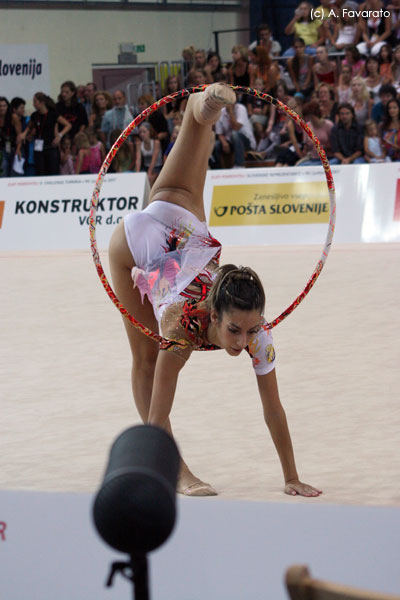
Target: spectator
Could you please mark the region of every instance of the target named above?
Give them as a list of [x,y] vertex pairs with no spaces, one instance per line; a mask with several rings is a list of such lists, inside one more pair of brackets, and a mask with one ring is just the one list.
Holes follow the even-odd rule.
[[[260,98],[256,96],[252,96],[248,95],[246,98],[246,106],[249,118],[252,125],[254,128],[255,123],[260,123],[264,127],[266,127],[268,119],[269,107],[270,106],[267,102]],[[254,89],[255,89],[263,93],[265,92],[263,80],[260,78],[255,79]],[[272,129],[273,120],[269,128],[268,135]]]
[[94,95],[97,89],[96,85],[92,82],[88,82],[84,88],[83,93],[83,99],[82,103],[86,111],[88,119],[90,119],[90,117],[92,110],[92,103]]
[[59,115],[61,116],[71,124],[71,129],[68,134],[73,139],[78,132],[84,130],[88,124],[88,120],[86,112],[82,104],[78,100],[77,93],[77,89],[75,85],[72,81],[66,81],[61,86],[60,94],[58,97],[58,101],[56,105],[56,109]]
[[139,139],[137,143],[136,154],[136,172],[146,171],[151,185],[153,184],[162,168],[163,164],[162,154],[160,141],[156,137],[156,133],[149,123],[144,122],[139,127]]
[[64,136],[60,143],[60,175],[70,175],[75,174],[75,167],[76,157],[73,155],[71,138],[68,136]]
[[89,140],[90,148],[90,154],[89,169],[90,173],[97,174],[99,171],[104,161],[105,157],[105,147],[102,141],[98,139],[95,129],[92,127],[87,127],[87,135]]
[[194,46],[189,46],[182,49],[183,71],[183,78],[184,86],[187,87],[187,78],[189,73],[193,67],[195,50]]
[[[290,35],[294,34],[295,38],[302,38],[306,45],[306,54],[314,55],[316,51],[317,46],[324,43],[324,35],[322,23],[319,19],[312,19],[311,12],[313,5],[307,1],[302,1],[296,9],[294,16],[285,29],[285,34]],[[293,56],[294,52],[293,48],[288,48],[282,56],[287,57]]]
[[386,42],[381,48],[378,55],[379,65],[379,73],[382,79],[382,83],[392,83],[393,79],[392,68],[392,48]]
[[266,92],[270,92],[275,85],[280,75],[278,67],[274,64],[265,48],[261,46],[257,46],[254,50],[250,52],[250,64],[249,68],[250,80],[250,86],[254,87],[255,80],[258,78],[262,78],[264,82],[264,88]]
[[279,100],[283,103],[287,105],[292,98],[289,93],[288,89],[284,80],[280,78],[277,82],[272,94],[275,98]]
[[23,173],[14,171],[14,160],[10,174],[12,177],[21,175],[30,176],[34,175],[33,143],[34,142],[27,142],[21,144],[20,139],[20,135],[26,128],[29,121],[29,117],[25,116],[25,108],[26,104],[25,100],[19,97],[16,97],[11,100],[10,105],[11,111],[17,118],[20,124],[20,127],[16,126],[20,133],[19,133],[16,140],[16,150],[19,143],[19,153],[15,152],[20,159],[23,159]]
[[394,87],[396,88],[397,93],[400,93],[400,45],[399,45],[394,48],[392,66],[391,64],[391,69],[393,80],[392,82]]
[[380,0],[367,0],[365,3],[365,8],[363,12],[367,12],[369,16],[365,17],[361,15],[359,19],[362,41],[357,46],[360,53],[367,56],[370,55],[374,56],[378,54],[381,47],[391,35],[391,16],[385,16],[384,3]]
[[246,47],[242,45],[237,45],[232,48],[232,63],[229,69],[228,74],[228,79],[230,84],[246,87],[250,86],[249,64],[248,57],[248,51]]
[[175,125],[173,128],[168,146],[163,156],[163,163],[164,163],[174,144],[181,128],[181,125]]
[[[271,136],[273,140],[279,144],[275,150],[276,158],[275,166],[293,166],[300,159],[304,156],[303,147],[303,131],[299,125],[295,122],[287,114],[283,113],[283,119],[279,121],[278,127],[274,128],[273,134]],[[288,105],[301,116],[301,108],[297,103],[295,99],[291,99]],[[278,139],[275,138],[278,134]]]
[[338,106],[335,99],[334,91],[332,87],[325,83],[321,83],[317,88],[317,99],[319,103],[321,110],[321,117],[334,122],[336,121],[336,117],[338,110]]
[[257,40],[253,41],[250,45],[248,49],[253,50],[258,45],[265,47],[271,57],[280,56],[281,50],[281,46],[279,42],[273,39],[271,30],[269,25],[264,23],[265,24],[260,24],[257,28]]
[[380,102],[373,105],[371,115],[372,119],[378,124],[381,123],[384,116],[385,107],[390,100],[395,99],[397,95],[396,90],[392,85],[388,84],[383,84],[379,90],[379,94]]
[[[303,116],[306,122],[320,142],[328,158],[332,157],[332,152],[330,140],[330,136],[333,126],[332,121],[322,118],[321,110],[317,101],[313,100],[303,106]],[[304,150],[306,154],[305,158],[301,161],[301,166],[310,166],[322,164],[320,158],[314,145],[309,136],[303,133],[304,139]]]
[[113,101],[114,105],[112,109],[106,111],[102,119],[101,128],[106,140],[107,149],[111,147],[111,139],[110,141],[111,132],[117,129],[125,130],[126,128],[131,122],[133,118],[131,113],[126,103],[126,97],[124,91],[120,90],[116,90],[113,94]]
[[333,155],[334,157],[330,160],[331,164],[355,164],[364,163],[363,152],[363,136],[361,127],[356,123],[354,110],[350,103],[339,104],[339,119],[338,124],[333,126],[330,138]]
[[370,56],[367,60],[365,65],[366,69],[366,74],[365,81],[367,88],[370,93],[374,103],[379,103],[379,90],[383,82],[380,74],[379,73],[379,62],[376,56]]
[[194,69],[189,73],[188,78],[188,87],[203,85],[207,83],[207,81],[206,72],[202,69]]
[[194,70],[200,69],[204,69],[207,63],[207,59],[205,50],[203,49],[197,49],[194,54],[194,58],[193,67]]
[[1,159],[0,166],[0,177],[9,177],[12,169],[14,156],[16,153],[21,157],[21,137],[22,127],[21,122],[17,115],[13,112],[7,98],[3,97],[0,97],[0,155]]
[[368,120],[365,125],[364,148],[364,155],[366,162],[375,163],[390,162],[390,158],[386,154],[386,149],[383,144],[377,125],[373,120]]
[[[169,141],[169,131],[168,124],[163,114],[159,111],[156,111],[147,117],[146,121],[151,124],[155,132],[157,138],[161,144],[162,152],[164,152],[168,145]],[[154,103],[154,98],[150,94],[146,94],[141,96],[138,100],[139,110],[141,112],[146,108],[150,106]]]
[[386,11],[390,11],[391,17],[391,35],[387,40],[391,46],[391,47],[395,47],[400,44],[400,0],[392,0],[386,7]]
[[207,55],[207,63],[204,69],[206,73],[207,83],[211,83],[221,81],[225,81],[227,77],[228,73],[227,69],[222,65],[220,56],[215,52],[209,52]]
[[217,162],[220,162],[221,154],[230,154],[233,150],[234,158],[234,167],[243,167],[245,162],[245,154],[247,150],[255,150],[256,144],[251,124],[248,117],[247,111],[244,105],[237,103],[235,105],[223,108],[220,119],[216,122],[215,129],[217,140],[215,146],[215,153],[217,157]]
[[373,101],[369,93],[364,80],[359,77],[353,77],[351,84],[351,91],[350,104],[354,107],[355,119],[360,126],[364,127],[366,121],[370,119]]
[[341,73],[339,77],[339,81],[337,91],[338,100],[339,104],[346,103],[344,102],[349,102],[351,93],[351,86],[350,86],[352,79],[352,74],[350,65],[343,65],[342,68]]
[[81,131],[76,134],[73,141],[74,145],[77,149],[77,153],[75,167],[75,174],[90,174],[90,159],[91,155],[89,139],[85,131]]
[[[173,118],[175,114],[180,112],[184,112],[187,102],[187,98],[178,98],[173,101],[167,104],[163,105],[162,110],[164,116],[168,123],[169,130],[172,131],[173,125]],[[167,96],[173,93],[178,91],[180,87],[179,81],[177,76],[171,74],[166,78],[164,91],[163,92],[163,96]]]
[[358,43],[361,32],[356,16],[350,16],[347,11],[339,10],[338,13],[338,17],[333,24],[333,36],[329,39],[335,51],[342,51],[349,47],[354,46]]
[[104,143],[106,143],[106,135],[102,131],[101,127],[103,118],[106,112],[113,108],[113,101],[111,96],[108,92],[104,91],[96,91],[93,97],[92,102],[92,109],[91,114],[89,118],[89,127],[93,127],[95,129],[96,133],[102,141]]
[[309,55],[305,54],[306,47],[303,38],[296,38],[294,42],[294,56],[287,59],[287,68],[296,92],[302,92],[306,97],[312,92],[312,74],[313,58]]
[[362,57],[358,50],[356,46],[351,46],[345,49],[345,57],[342,61],[342,65],[346,65],[346,64],[350,66],[352,71],[352,77],[357,76],[364,76],[365,72],[365,62]]
[[33,134],[34,138],[34,150],[35,174],[41,176],[54,175],[58,175],[60,170],[60,163],[59,146],[62,138],[71,131],[72,125],[62,116],[56,111],[56,106],[51,98],[38,91],[33,98],[33,105],[35,109],[25,130],[21,135],[21,142],[23,142]]
[[313,80],[315,89],[320,83],[326,83],[333,86],[337,86],[337,69],[336,62],[330,60],[327,51],[326,46],[318,46],[316,50],[316,54],[315,63],[312,69],[313,71]]
[[[118,152],[113,159],[112,163],[110,168],[112,172],[117,172],[117,173],[133,171],[135,163],[135,148],[132,143],[125,142],[120,148]],[[122,129],[116,129],[111,131],[110,136],[110,142],[111,146],[116,142],[122,133]],[[135,145],[137,144],[138,136],[135,136]]]
[[387,150],[388,155],[392,161],[400,161],[400,105],[398,100],[394,99],[389,101],[386,106],[382,127],[382,135],[384,144]]

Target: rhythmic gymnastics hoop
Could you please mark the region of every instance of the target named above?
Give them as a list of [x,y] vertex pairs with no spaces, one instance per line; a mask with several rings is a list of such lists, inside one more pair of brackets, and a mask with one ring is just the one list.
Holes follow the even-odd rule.
[[[103,181],[113,159],[124,142],[134,129],[151,114],[161,107],[177,99],[187,97],[191,94],[204,91],[209,85],[203,85],[178,91],[159,100],[144,110],[129,124],[116,141],[108,153],[98,174],[91,200],[91,208],[89,218],[89,229],[91,249],[96,270],[104,288],[111,300],[125,318],[135,327],[148,337],[158,342],[168,342],[169,340],[157,334],[145,326],[129,313],[119,300],[112,289],[105,274],[100,259],[96,239],[96,215],[99,196]],[[229,85],[235,91],[259,98],[271,104],[281,111],[285,112],[310,138],[318,154],[324,169],[329,194],[330,208],[330,217],[327,235],[321,255],[312,274],[303,290],[285,310],[271,322],[264,325],[263,329],[272,329],[290,315],[294,310],[306,297],[317,280],[327,259],[331,246],[335,227],[336,213],[336,203],[334,181],[326,154],[318,139],[306,123],[296,112],[274,97],[249,87]]]

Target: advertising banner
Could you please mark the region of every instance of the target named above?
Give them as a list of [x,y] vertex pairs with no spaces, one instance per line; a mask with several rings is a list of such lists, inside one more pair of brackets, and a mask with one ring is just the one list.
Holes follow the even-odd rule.
[[[86,249],[90,248],[89,235],[89,216],[91,205],[91,199],[97,175],[70,175],[63,176],[20,178],[0,178],[0,250],[43,250],[66,249]],[[113,230],[124,214],[141,210],[147,201],[149,190],[149,186],[146,173],[108,174],[102,186],[96,216],[96,236],[98,247],[102,249],[107,248]]]
[[[262,168],[215,171],[208,171],[205,193],[206,212],[213,235],[224,244],[241,245],[323,243],[326,237],[330,211],[328,191],[323,167]],[[400,241],[400,163],[386,163],[388,164],[332,166],[332,171],[335,183],[337,208],[334,242],[343,243]]]
[[36,92],[50,93],[49,61],[48,56],[48,44],[0,44],[0,83],[1,95],[7,97],[9,101],[14,97],[20,97],[30,102]]

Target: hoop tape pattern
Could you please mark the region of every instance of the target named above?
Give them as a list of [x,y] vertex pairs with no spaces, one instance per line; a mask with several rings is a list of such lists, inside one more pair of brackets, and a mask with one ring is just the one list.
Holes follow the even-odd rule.
[[[99,172],[92,196],[89,223],[90,244],[95,267],[101,282],[107,294],[121,313],[130,323],[144,334],[158,342],[168,341],[145,326],[129,313],[116,296],[105,274],[101,263],[96,240],[96,214],[99,197],[104,178],[113,159],[122,145],[135,128],[151,114],[163,106],[177,99],[186,97],[193,93],[204,91],[208,85],[203,85],[181,90],[164,97],[147,108],[135,118],[121,134],[108,153]],[[335,227],[336,215],[336,203],[334,181],[326,154],[318,139],[302,118],[293,110],[277,99],[252,88],[230,85],[234,91],[259,98],[273,105],[279,110],[284,112],[304,131],[311,140],[318,154],[324,169],[329,194],[330,208],[330,217],[327,235],[321,255],[304,289],[286,309],[277,317],[269,323],[264,325],[264,329],[272,329],[290,315],[298,305],[302,302],[316,282],[327,259],[331,246]]]

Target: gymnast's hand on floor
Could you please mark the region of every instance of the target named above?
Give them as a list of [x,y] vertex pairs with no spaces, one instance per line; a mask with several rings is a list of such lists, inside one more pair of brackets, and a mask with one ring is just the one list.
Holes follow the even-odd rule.
[[303,483],[295,479],[290,481],[286,482],[284,492],[289,495],[298,495],[310,497],[315,497],[321,495],[322,491],[307,484]]

